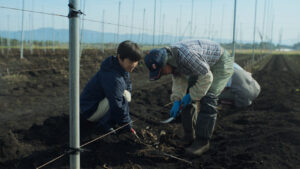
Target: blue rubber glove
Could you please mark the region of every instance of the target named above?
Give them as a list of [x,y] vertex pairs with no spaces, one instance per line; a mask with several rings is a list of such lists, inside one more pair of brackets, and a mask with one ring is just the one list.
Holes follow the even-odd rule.
[[180,101],[174,101],[172,108],[170,112],[170,116],[172,117],[176,117],[180,108]]
[[184,108],[189,104],[191,103],[191,99],[190,94],[186,94],[181,101],[182,106],[183,104],[183,108]]

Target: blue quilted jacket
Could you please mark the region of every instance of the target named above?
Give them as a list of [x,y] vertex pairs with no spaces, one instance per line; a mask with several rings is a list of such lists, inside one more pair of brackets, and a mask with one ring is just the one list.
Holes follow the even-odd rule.
[[89,81],[83,90],[80,97],[80,107],[81,115],[86,118],[89,118],[97,109],[99,102],[106,97],[108,99],[110,108],[108,113],[100,119],[99,124],[109,129],[112,125],[117,124],[121,125],[130,122],[131,120],[129,113],[129,106],[127,101],[123,95],[125,89],[131,92],[132,86],[130,78],[129,73],[124,70],[119,63],[117,57],[113,56],[110,56],[103,61],[100,69]]

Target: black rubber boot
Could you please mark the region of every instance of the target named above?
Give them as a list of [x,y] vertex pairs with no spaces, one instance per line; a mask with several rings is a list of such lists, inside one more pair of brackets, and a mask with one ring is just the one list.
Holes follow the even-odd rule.
[[184,131],[184,135],[183,139],[184,143],[184,146],[188,146],[192,144],[195,139],[195,131],[197,116],[199,109],[200,102],[196,103],[193,103],[186,106],[183,110],[181,114],[181,120]]
[[209,140],[211,139],[215,124],[218,110],[217,109],[217,97],[212,93],[209,92],[201,99],[200,104],[201,102],[201,107],[199,113],[197,117],[195,133],[196,134],[196,138],[194,142],[191,146],[186,149],[186,151],[188,154],[200,156],[201,155],[208,150],[209,150],[209,145],[210,147]]
[[189,155],[197,156],[201,156],[201,155],[209,150],[210,146],[210,144],[208,140],[204,140],[202,139],[200,140],[195,140],[193,144],[187,148],[186,149],[186,153]]

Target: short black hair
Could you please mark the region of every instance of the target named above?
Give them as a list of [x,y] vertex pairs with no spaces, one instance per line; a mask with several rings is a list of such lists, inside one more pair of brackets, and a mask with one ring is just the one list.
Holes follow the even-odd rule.
[[123,59],[127,58],[131,61],[139,61],[142,57],[142,52],[139,46],[135,43],[131,41],[127,40],[122,42],[121,42],[118,47],[117,51],[118,52],[116,53],[120,55],[120,59],[125,60]]

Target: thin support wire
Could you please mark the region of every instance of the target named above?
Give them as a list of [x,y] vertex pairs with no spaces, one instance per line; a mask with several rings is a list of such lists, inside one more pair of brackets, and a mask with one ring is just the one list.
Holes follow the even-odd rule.
[[[131,28],[136,30],[147,31],[149,32],[152,31],[159,33],[163,33],[161,31],[157,31],[156,32],[155,27],[152,29],[148,29],[141,27],[131,26],[115,23],[110,22],[106,22],[99,20],[84,18],[83,20],[82,18],[79,20],[83,21],[87,21],[91,22],[104,24],[108,25],[117,26],[125,28]],[[55,13],[50,13],[38,11],[23,9],[8,7],[4,6],[0,6],[0,8],[4,9],[15,10],[19,11],[30,12],[34,13],[48,15],[53,16],[66,17],[66,18],[69,16]],[[170,34],[170,32],[163,32],[166,33]]]
[[[107,133],[96,138],[81,145],[80,148],[81,148],[96,141],[105,137],[113,133],[114,133],[119,130],[125,127],[131,123],[133,123],[136,121],[132,120],[134,121],[125,124],[114,130]],[[40,169],[59,159],[68,154],[70,153],[65,153],[63,154],[62,154],[45,163],[37,167],[36,168],[36,169]]]

